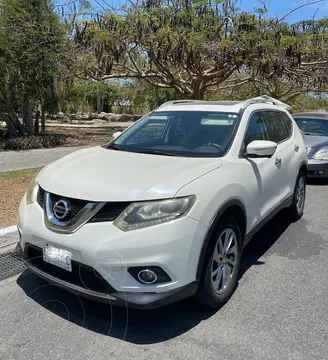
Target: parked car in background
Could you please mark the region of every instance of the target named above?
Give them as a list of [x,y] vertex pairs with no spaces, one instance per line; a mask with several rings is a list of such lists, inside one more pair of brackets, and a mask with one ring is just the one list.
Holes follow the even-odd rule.
[[294,113],[293,116],[297,124],[303,133],[309,160],[308,163],[308,174],[309,178],[328,178],[328,113],[316,112],[306,112],[302,113]]
[[167,103],[139,120],[122,133],[117,134],[107,145],[79,150],[43,168],[32,182],[19,207],[18,225],[21,253],[28,268],[40,277],[83,296],[105,301],[111,301],[112,305],[130,306],[138,308],[151,308],[164,305],[192,296],[209,308],[218,308],[229,300],[236,286],[243,248],[256,232],[283,208],[294,222],[302,217],[306,194],[307,156],[302,135],[284,103],[264,96],[241,102],[174,101]]

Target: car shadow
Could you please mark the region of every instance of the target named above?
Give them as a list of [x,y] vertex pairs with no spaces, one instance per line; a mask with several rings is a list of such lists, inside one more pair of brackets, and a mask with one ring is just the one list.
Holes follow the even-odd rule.
[[320,186],[327,186],[328,184],[328,178],[322,178],[324,179],[316,178],[309,178],[307,181],[307,185]]
[[207,319],[216,313],[217,310],[206,310],[195,303],[191,300],[186,300],[175,304],[160,308],[151,310],[139,310],[121,307],[111,306],[111,302],[105,303],[100,303],[82,298],[69,291],[63,290],[56,286],[47,283],[27,270],[17,279],[17,284],[22,288],[26,295],[44,308],[62,318],[90,331],[107,336],[113,337],[124,341],[136,344],[150,344],[157,343],[169,340],[187,332],[196,326],[202,321]]
[[[138,310],[112,306],[108,304],[99,303],[79,297],[72,292],[63,290],[56,286],[48,283],[26,270],[17,280],[17,284],[21,287],[27,296],[49,311],[81,327],[100,334],[112,337],[135,344],[152,344],[169,340],[187,332],[203,321],[214,315],[219,310],[207,310],[190,299],[158,309],[150,310]],[[239,280],[251,267],[264,264],[260,259],[280,237],[290,224],[280,213],[256,235],[245,248],[242,260]]]
[[240,268],[239,279],[241,279],[246,272],[253,266],[259,265],[263,265],[266,263],[260,260],[260,259],[277,241],[287,229],[291,225],[291,221],[284,215],[284,211],[283,211],[277,215],[257,233],[255,235],[246,246],[244,249]]

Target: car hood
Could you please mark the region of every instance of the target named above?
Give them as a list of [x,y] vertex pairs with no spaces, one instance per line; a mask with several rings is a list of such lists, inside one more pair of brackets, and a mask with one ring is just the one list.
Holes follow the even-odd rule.
[[323,146],[328,145],[328,136],[317,136],[305,135],[304,137],[305,145],[310,148],[315,147]]
[[67,197],[76,198],[92,201],[134,201],[169,198],[174,197],[178,190],[187,184],[222,165],[222,160],[217,158],[189,158],[144,154],[111,150],[100,147],[94,147],[76,151],[58,160],[42,169],[38,176],[38,181],[41,187],[46,191]]

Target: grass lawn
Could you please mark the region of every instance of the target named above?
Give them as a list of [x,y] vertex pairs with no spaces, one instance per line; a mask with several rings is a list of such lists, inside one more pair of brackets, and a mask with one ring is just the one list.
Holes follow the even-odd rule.
[[31,181],[34,175],[40,171],[40,167],[36,169],[28,169],[15,171],[5,172],[0,172],[0,210],[1,208],[0,217],[0,228],[2,228],[14,225],[17,223],[17,213],[19,204]]

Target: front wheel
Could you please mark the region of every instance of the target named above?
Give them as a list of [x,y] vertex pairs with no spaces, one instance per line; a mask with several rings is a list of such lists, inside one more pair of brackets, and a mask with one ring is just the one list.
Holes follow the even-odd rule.
[[296,183],[296,184],[293,197],[293,201],[291,205],[288,209],[288,213],[290,218],[292,221],[296,221],[300,219],[303,215],[304,208],[305,204],[306,192],[306,177],[305,175],[302,171],[298,176]]
[[242,235],[238,223],[234,217],[226,217],[219,221],[219,225],[213,236],[209,246],[199,287],[196,297],[199,302],[209,308],[220,308],[230,299],[235,289],[238,277],[240,262],[242,251]]

